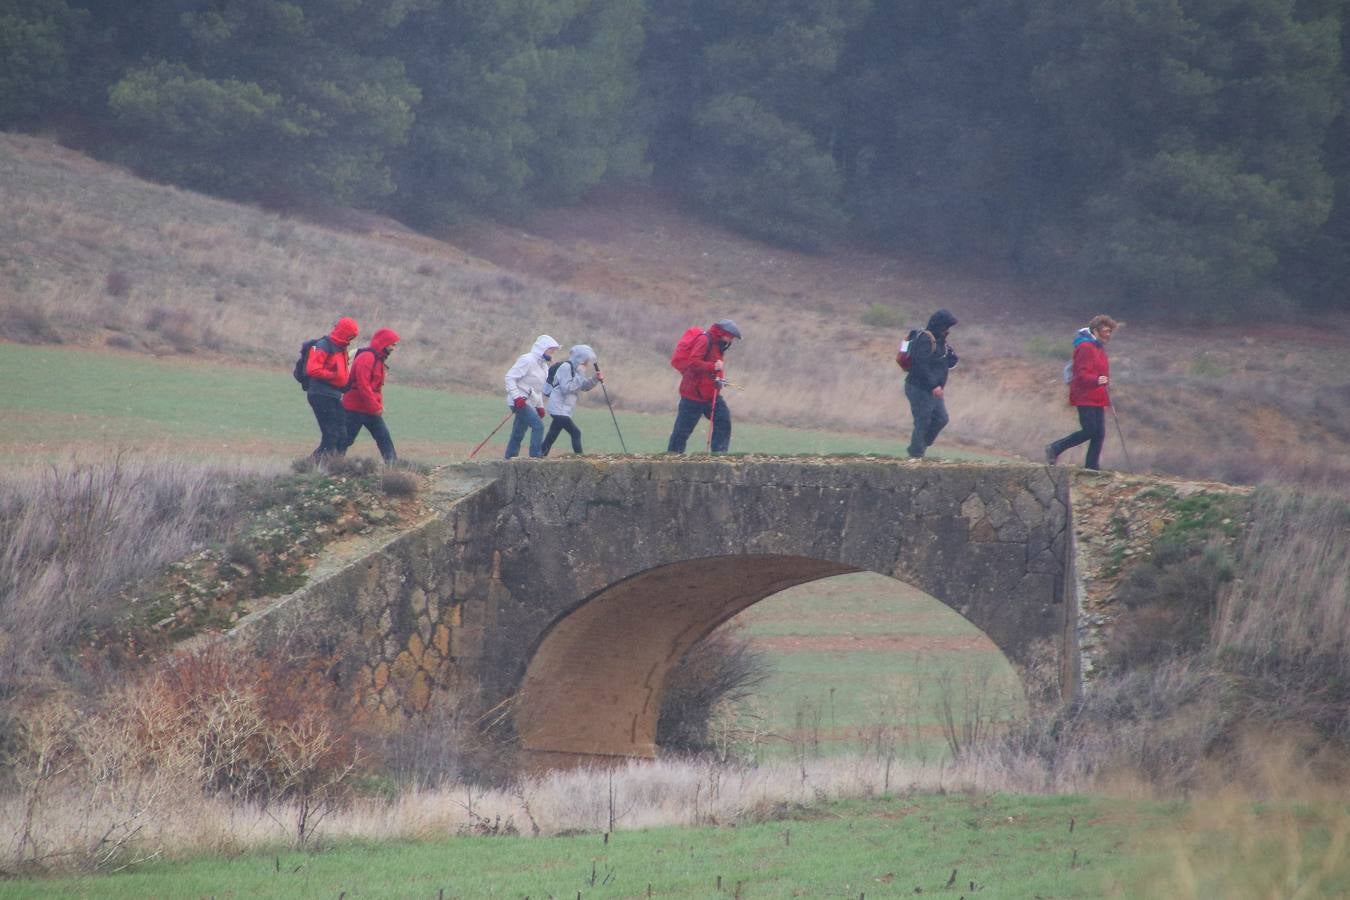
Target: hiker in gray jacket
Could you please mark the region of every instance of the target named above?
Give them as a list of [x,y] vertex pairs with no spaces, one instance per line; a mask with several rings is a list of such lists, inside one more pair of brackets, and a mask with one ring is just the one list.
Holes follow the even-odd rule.
[[567,431],[571,438],[573,453],[582,454],[581,431],[571,418],[580,392],[590,390],[603,380],[598,371],[593,376],[588,374],[587,367],[598,362],[595,352],[589,345],[576,345],[571,348],[568,359],[557,365],[544,389],[547,399],[546,408],[552,419],[547,435],[542,445],[542,455],[547,456],[560,431]]

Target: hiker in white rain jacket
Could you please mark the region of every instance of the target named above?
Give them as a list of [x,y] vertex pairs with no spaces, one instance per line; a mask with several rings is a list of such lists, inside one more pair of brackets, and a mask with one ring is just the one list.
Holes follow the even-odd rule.
[[589,345],[575,345],[570,349],[568,360],[559,363],[545,391],[548,397],[546,408],[552,420],[542,446],[542,454],[547,457],[554,442],[564,429],[570,435],[573,452],[579,454],[583,453],[581,442],[581,431],[571,418],[580,392],[590,390],[602,380],[598,373],[591,375],[586,371],[588,366],[597,363],[597,356]]
[[516,416],[504,457],[510,460],[518,455],[525,430],[531,430],[529,457],[542,457],[541,445],[544,434],[543,419],[545,412],[543,405],[543,392],[552,353],[561,347],[550,335],[540,335],[535,341],[530,351],[520,357],[505,375],[506,401]]

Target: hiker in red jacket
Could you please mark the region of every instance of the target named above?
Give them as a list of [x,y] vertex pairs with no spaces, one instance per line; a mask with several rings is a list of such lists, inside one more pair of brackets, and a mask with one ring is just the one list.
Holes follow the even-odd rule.
[[680,361],[681,381],[679,388],[680,399],[676,418],[666,452],[684,453],[689,436],[701,418],[711,418],[712,426],[710,448],[713,453],[725,452],[729,449],[731,434],[731,420],[729,408],[721,394],[724,354],[734,341],[741,339],[741,332],[732,319],[722,319],[695,337],[686,357]]
[[1089,470],[1099,470],[1100,453],[1105,439],[1105,409],[1111,405],[1109,392],[1110,374],[1106,345],[1120,324],[1107,315],[1097,315],[1075,336],[1069,384],[1069,404],[1077,408],[1080,425],[1079,430],[1049,444],[1045,449],[1045,459],[1048,465],[1055,465],[1061,453],[1084,442],[1088,443],[1085,466]]
[[382,417],[383,407],[382,390],[385,382],[389,357],[396,347],[400,336],[389,328],[380,328],[373,334],[369,346],[358,350],[352,360],[349,388],[342,398],[342,405],[345,411],[346,437],[342,449],[344,453],[354,442],[361,428],[365,427],[374,439],[385,463],[392,462],[397,458],[390,433]]
[[312,455],[317,463],[329,457],[341,455],[347,445],[345,412],[342,405],[342,397],[349,381],[348,346],[359,333],[358,323],[348,316],[338,320],[329,335],[318,340],[309,351],[304,372],[308,376],[307,398],[321,430],[321,442]]

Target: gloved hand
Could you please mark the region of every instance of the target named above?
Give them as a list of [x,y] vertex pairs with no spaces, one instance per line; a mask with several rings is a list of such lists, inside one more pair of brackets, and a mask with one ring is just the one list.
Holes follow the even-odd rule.
[[546,413],[546,409],[543,407],[536,407],[535,409],[538,415],[541,420],[545,418]]
[[523,397],[517,397],[513,402],[513,409],[523,409],[526,405],[526,399]]
[[953,348],[949,345],[946,350],[946,363],[949,369],[956,367],[959,358]]

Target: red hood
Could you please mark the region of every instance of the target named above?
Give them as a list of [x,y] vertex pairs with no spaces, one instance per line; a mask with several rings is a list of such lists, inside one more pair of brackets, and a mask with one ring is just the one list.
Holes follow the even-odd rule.
[[732,335],[715,324],[709,328],[709,334],[716,340],[729,342],[735,339]]
[[337,321],[329,336],[330,340],[341,346],[346,346],[359,334],[359,327],[356,321],[349,317],[343,317]]
[[399,341],[400,339],[399,335],[391,329],[385,328],[379,328],[373,335],[370,342],[370,347],[376,352],[381,354],[391,345]]

